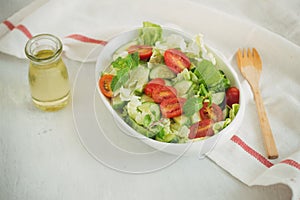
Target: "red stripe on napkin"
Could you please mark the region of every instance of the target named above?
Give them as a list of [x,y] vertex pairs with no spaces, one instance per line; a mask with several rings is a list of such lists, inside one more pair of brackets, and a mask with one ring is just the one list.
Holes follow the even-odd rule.
[[17,26],[16,29],[18,29],[26,35],[29,39],[32,38],[32,34],[30,32],[24,25],[21,24]]
[[9,30],[13,30],[15,27],[10,21],[6,20],[2,22],[4,23],[2,24],[6,25]]
[[230,139],[233,141],[233,142],[237,144],[248,153],[255,158],[261,163],[267,167],[269,168],[273,166],[274,164],[272,163],[259,153],[246,144],[242,139],[235,135]]
[[2,22],[4,23],[3,24],[7,26],[7,28],[11,31],[16,28],[17,29],[21,31],[21,32],[25,34],[25,36],[29,38],[29,39],[32,38],[32,34],[30,32],[25,26],[21,24],[17,26],[14,26],[10,21],[6,20]]
[[[275,165],[272,163],[266,158],[252,148],[248,145],[240,138],[238,136],[234,135],[231,139],[233,142],[237,144],[248,153],[255,158],[261,163],[267,167],[269,168]],[[299,163],[295,161],[290,159],[287,159],[280,162],[280,163],[289,165],[296,168],[300,170],[300,163]]]
[[78,34],[72,34],[65,37],[67,38],[71,38],[82,42],[91,43],[99,44],[103,45],[103,46],[107,44],[107,42],[106,41],[94,39],[89,37]]
[[286,159],[286,160],[281,161],[281,163],[284,163],[294,167],[300,170],[300,163],[299,163],[295,161],[290,159]]

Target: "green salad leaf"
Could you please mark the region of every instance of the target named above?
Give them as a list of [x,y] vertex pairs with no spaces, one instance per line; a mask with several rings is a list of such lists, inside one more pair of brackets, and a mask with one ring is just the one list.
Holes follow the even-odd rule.
[[200,62],[197,62],[196,64],[196,68],[194,72],[195,74],[199,79],[201,83],[205,84],[209,91],[216,92],[225,91],[230,85],[229,79],[227,79],[223,72],[219,70],[214,66],[212,62],[204,59]]
[[198,76],[202,83],[203,83],[209,87],[209,86],[214,84],[220,80],[221,78],[221,76],[218,70],[214,67],[213,63],[207,60],[202,60],[202,61],[197,63],[196,65],[195,74]]
[[203,99],[203,97],[198,97],[194,96],[194,97],[188,99],[185,103],[183,107],[184,114],[188,117],[192,116],[193,114],[197,112],[202,108],[203,104],[202,105]]
[[229,112],[229,117],[232,121],[234,119],[238,112],[240,105],[238,104],[232,104],[232,107]]
[[111,85],[112,90],[114,93],[117,89],[121,88],[121,87],[129,78],[129,73],[130,69],[128,68],[122,68],[124,69],[120,69],[117,73],[112,80]]
[[162,36],[162,30],[161,26],[150,22],[143,22],[143,27],[139,29],[139,37],[138,39],[141,44],[148,45],[154,45],[157,41],[161,40]]
[[122,58],[124,57],[119,57],[114,61],[111,63],[113,67],[113,68],[117,69],[121,69],[126,68],[132,69],[138,66],[139,62],[139,56],[137,52],[136,53],[130,54],[129,53],[126,57]]
[[137,52],[136,53],[130,54],[128,54],[125,58],[119,57],[114,61],[113,60],[112,65],[117,71],[116,76],[112,79],[111,86],[113,92],[114,92],[120,88],[129,78],[129,71],[135,68],[139,65],[139,56]]

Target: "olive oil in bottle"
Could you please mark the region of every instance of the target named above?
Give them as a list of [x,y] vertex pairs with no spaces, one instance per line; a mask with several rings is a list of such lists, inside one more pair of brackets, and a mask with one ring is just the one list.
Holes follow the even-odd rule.
[[25,52],[27,56],[30,60],[28,77],[31,92],[32,100],[36,107],[42,110],[47,111],[55,111],[60,109],[64,107],[68,104],[70,97],[70,89],[67,69],[61,57],[62,48],[62,44],[58,38],[52,35],[48,34],[41,34],[34,37],[28,41],[25,48]]

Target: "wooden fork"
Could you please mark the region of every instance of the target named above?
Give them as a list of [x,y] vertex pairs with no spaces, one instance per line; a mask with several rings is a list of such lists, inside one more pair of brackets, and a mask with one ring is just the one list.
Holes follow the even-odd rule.
[[239,49],[236,56],[238,66],[243,76],[247,80],[251,87],[254,97],[256,104],[256,106],[258,113],[260,124],[261,129],[264,141],[264,145],[266,150],[267,156],[270,159],[274,159],[278,158],[278,152],[276,146],[269,123],[260,93],[259,86],[259,81],[261,73],[262,67],[262,62],[258,53],[256,49],[252,48],[252,53],[248,47],[248,50],[244,49],[243,51]]

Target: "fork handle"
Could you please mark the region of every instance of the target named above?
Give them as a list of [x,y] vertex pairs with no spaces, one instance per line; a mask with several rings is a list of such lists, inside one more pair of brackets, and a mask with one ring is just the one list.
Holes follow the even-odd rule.
[[261,97],[260,90],[257,88],[253,88],[253,91],[257,109],[260,123],[262,133],[264,142],[265,150],[266,148],[267,155],[269,159],[274,159],[278,158],[278,153],[275,142],[273,136],[272,131],[270,127],[269,121],[267,117],[265,109],[262,98]]

